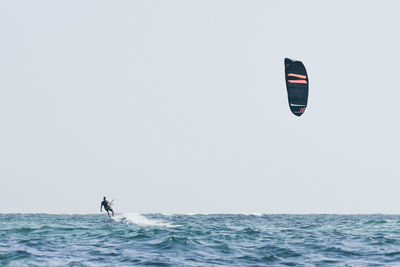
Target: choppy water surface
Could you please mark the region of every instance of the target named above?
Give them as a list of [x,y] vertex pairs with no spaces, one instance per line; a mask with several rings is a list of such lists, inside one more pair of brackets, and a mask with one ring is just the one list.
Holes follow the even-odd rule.
[[400,216],[394,215],[227,215],[205,215],[119,214],[112,221],[103,215],[59,215],[37,214],[0,214],[0,266],[11,266],[130,266],[134,265],[163,266],[400,266]]

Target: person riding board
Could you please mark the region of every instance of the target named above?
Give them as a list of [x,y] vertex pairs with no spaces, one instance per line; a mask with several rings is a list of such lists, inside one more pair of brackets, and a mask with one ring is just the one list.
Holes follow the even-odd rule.
[[100,210],[102,213],[102,207],[104,207],[104,208],[107,212],[109,217],[111,217],[109,211],[113,212],[112,213],[112,216],[114,216],[114,212],[111,206],[113,204],[111,203],[108,201],[107,202],[105,195],[103,198],[103,202],[102,200]]

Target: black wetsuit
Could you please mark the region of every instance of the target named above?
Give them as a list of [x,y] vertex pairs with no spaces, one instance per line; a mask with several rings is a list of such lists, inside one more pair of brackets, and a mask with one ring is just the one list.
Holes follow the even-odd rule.
[[101,204],[103,206],[106,211],[110,211],[111,209],[110,204],[107,200],[103,200]]

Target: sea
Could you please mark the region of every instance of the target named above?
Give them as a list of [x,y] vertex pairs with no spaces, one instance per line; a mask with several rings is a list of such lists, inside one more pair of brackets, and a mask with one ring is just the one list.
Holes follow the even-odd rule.
[[301,215],[241,214],[150,214],[125,213],[117,214],[111,219],[103,214],[74,215],[60,214],[0,214],[0,266],[400,266],[400,215]]

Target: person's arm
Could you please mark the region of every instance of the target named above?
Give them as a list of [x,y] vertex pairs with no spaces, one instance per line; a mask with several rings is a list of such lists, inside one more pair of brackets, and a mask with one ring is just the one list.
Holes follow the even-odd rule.
[[100,210],[102,213],[102,208],[103,204],[101,203]]

